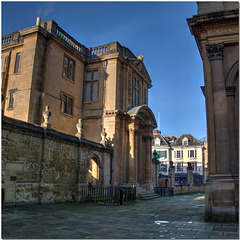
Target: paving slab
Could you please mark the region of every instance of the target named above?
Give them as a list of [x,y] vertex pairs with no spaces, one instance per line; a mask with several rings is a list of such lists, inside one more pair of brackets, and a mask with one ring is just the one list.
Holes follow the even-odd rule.
[[226,223],[204,222],[204,194],[199,193],[187,195],[178,195],[171,197],[162,197],[146,201],[140,200],[128,205],[121,206],[101,205],[90,203],[62,203],[47,205],[32,205],[4,208],[2,210],[2,238],[5,239],[91,239],[210,239],[239,239],[239,228],[238,223]]

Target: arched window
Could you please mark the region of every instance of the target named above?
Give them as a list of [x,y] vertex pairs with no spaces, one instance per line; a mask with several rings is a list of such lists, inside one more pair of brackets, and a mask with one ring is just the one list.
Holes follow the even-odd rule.
[[88,172],[88,183],[91,185],[97,185],[99,182],[99,159],[96,157],[92,157],[90,160]]

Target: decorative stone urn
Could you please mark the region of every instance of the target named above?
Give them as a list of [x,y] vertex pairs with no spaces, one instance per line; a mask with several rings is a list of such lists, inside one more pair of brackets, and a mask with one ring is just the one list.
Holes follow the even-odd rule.
[[51,111],[50,113],[49,108],[50,108],[49,105],[46,105],[45,107],[45,111],[43,113],[44,122],[41,124],[41,128],[42,127],[45,129],[51,129],[51,124],[49,123],[49,119],[51,115]]

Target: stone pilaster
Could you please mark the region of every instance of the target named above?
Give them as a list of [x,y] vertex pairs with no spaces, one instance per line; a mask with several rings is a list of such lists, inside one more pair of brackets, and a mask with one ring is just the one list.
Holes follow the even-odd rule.
[[128,182],[132,184],[134,184],[134,179],[135,163],[135,131],[134,129],[130,129],[129,132],[129,173],[128,180],[129,180]]
[[208,54],[208,58],[210,62],[211,68],[212,91],[214,122],[214,128],[210,131],[214,131],[215,137],[214,141],[216,150],[215,157],[215,170],[213,173],[210,168],[209,177],[206,183],[205,190],[205,219],[208,221],[235,221],[236,219],[235,212],[236,214],[235,197],[235,183],[233,178],[232,178],[230,166],[231,161],[230,150],[229,128],[228,125],[228,106],[224,73],[223,60],[224,44],[214,44],[212,45],[206,45],[206,50]]
[[223,56],[224,44],[214,44],[212,45],[206,45],[206,48],[211,66],[212,78],[212,86],[213,96],[214,112],[215,134],[216,156],[217,161],[216,164],[216,173],[226,174],[230,172],[229,149],[229,143],[228,122],[228,118],[227,103],[225,85],[225,81],[223,69]]

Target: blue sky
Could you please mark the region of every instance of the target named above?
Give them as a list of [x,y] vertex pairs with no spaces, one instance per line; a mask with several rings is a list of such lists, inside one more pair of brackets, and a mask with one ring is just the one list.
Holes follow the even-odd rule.
[[160,114],[160,129],[163,135],[170,135],[179,136],[185,133],[190,133],[194,136],[199,139],[206,136],[206,125],[205,100],[200,87],[204,85],[202,62],[194,39],[189,30],[186,19],[191,17],[197,14],[197,6],[196,2],[43,2],[16,2],[2,1],[2,35],[6,35],[15,31],[35,25],[37,17],[41,17],[42,22],[53,19],[61,27],[79,42],[87,47],[99,46],[113,41],[117,41],[122,45],[126,46],[138,57],[141,53],[144,57],[144,62],[151,78],[153,87],[149,90],[149,104],[158,122],[158,111]]

